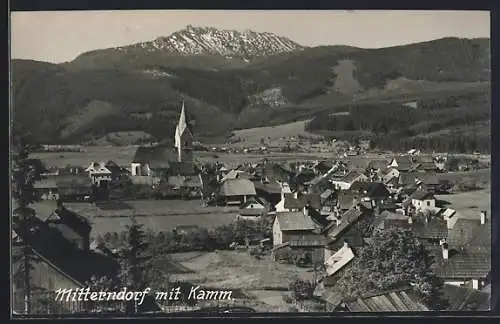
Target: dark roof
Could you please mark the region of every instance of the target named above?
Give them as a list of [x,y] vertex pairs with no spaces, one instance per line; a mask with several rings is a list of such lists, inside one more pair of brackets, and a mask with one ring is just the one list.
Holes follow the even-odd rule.
[[265,213],[265,209],[247,208],[243,208],[239,210],[239,215],[242,216],[254,216],[256,217],[261,216]]
[[301,210],[297,212],[291,212],[277,213],[276,216],[281,230],[284,231],[310,230],[316,229],[317,227],[313,221],[310,216],[305,216]]
[[90,188],[92,187],[92,183],[88,175],[86,174],[83,174],[79,175],[64,175],[56,176],[55,180],[58,188],[60,189],[63,188]]
[[46,176],[48,177],[43,177],[43,178],[35,182],[34,181],[33,187],[36,189],[53,189],[57,188],[56,176]]
[[425,185],[439,185],[440,183],[440,182],[436,173],[432,172],[427,172],[429,173],[425,173],[419,177]]
[[246,179],[241,179],[238,178],[234,179],[229,179],[225,181],[221,186],[220,191],[222,195],[227,197],[232,196],[255,195],[256,193],[254,184],[250,180]]
[[292,233],[294,234],[289,234],[287,237],[287,241],[291,247],[303,247],[320,246],[324,246],[325,244],[325,237],[318,234],[312,233]]
[[379,169],[383,170],[386,169],[389,163],[385,160],[377,159],[375,160],[371,160],[368,164],[367,169]]
[[256,189],[257,190],[262,191],[268,194],[281,194],[281,188],[280,184],[276,182],[272,182],[264,184],[259,181],[255,181],[253,182]]
[[340,191],[338,197],[338,205],[339,209],[344,210],[350,209],[354,204],[355,203],[355,199],[354,195],[350,192],[346,191]]
[[341,216],[341,221],[339,225],[340,226],[336,226],[336,221],[332,222],[327,226],[321,231],[328,233],[329,237],[337,238],[337,236],[341,235],[344,231],[356,222],[362,216],[364,212],[359,209],[354,207],[349,210]]
[[266,207],[265,203],[258,198],[254,196],[250,197],[244,202],[239,207],[243,209],[251,204],[256,203],[261,205],[265,208]]
[[403,156],[399,156],[395,157],[397,165],[398,165],[397,169],[401,171],[402,170],[409,170],[412,168],[413,164],[413,163],[410,156],[405,155]]
[[409,290],[404,291],[394,291],[368,297],[360,298],[354,301],[346,302],[346,307],[352,312],[409,312],[428,311],[428,309],[417,296],[417,295]]
[[361,176],[363,174],[355,170],[352,171],[351,171],[340,179],[340,180],[348,183],[352,182]]
[[443,296],[448,303],[447,310],[452,311],[486,311],[491,309],[490,300],[491,294],[473,289],[451,285],[445,284],[443,288]]
[[[116,261],[105,256],[91,251],[82,250],[73,245],[66,239],[61,234],[56,228],[50,228],[47,224],[36,218],[31,220],[32,226],[38,229],[23,237],[24,241],[44,260],[55,267],[57,271],[70,278],[83,286],[94,275],[98,277],[105,276],[114,276],[117,272],[119,267]],[[20,232],[16,231],[18,235],[23,236]]]
[[426,239],[443,239],[448,237],[448,231],[447,224],[445,220],[439,217],[432,217],[431,216],[427,223],[423,217],[414,219],[410,229],[417,238]]
[[51,224],[62,224],[67,226],[73,230],[82,237],[88,236],[90,233],[92,228],[90,223],[85,217],[81,216],[74,212],[68,209],[63,206],[56,208],[56,210],[46,219],[46,223]]
[[319,194],[304,194],[299,196],[299,200],[304,206],[308,204],[306,203],[309,203],[311,207],[317,210],[320,210],[321,208],[321,199]]
[[[169,174],[174,175],[182,175],[186,176],[191,175],[195,175],[198,173],[195,166],[193,162],[184,162],[170,161],[169,164]],[[154,165],[150,167],[154,168]]]
[[443,260],[442,255],[435,256],[438,261],[433,266],[435,274],[440,277],[446,279],[479,279],[487,277],[491,270],[491,253],[476,253],[458,252],[451,250],[449,252],[449,257],[447,260]]
[[170,168],[170,162],[175,162],[178,158],[176,149],[167,145],[156,145],[158,146],[146,147],[138,147],[134,156],[132,163],[148,164],[152,168]]
[[398,183],[405,186],[408,185],[415,185],[418,175],[418,173],[410,172],[400,172],[399,176],[399,180]]
[[371,198],[385,198],[389,196],[390,194],[385,185],[381,183],[377,182],[354,182],[351,186],[350,190],[359,192]]
[[452,228],[448,230],[449,233],[447,242],[451,248],[464,247],[468,249],[485,250],[491,250],[491,222],[487,220],[486,224],[481,225],[480,220],[474,219],[468,219],[458,218]]
[[410,195],[410,199],[421,200],[430,200],[435,199],[434,195],[432,193],[424,191],[418,190],[417,190]]

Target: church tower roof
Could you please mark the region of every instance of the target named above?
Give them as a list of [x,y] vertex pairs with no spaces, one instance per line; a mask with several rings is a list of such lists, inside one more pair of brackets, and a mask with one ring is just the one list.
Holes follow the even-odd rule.
[[183,134],[190,131],[189,130],[188,125],[186,119],[185,109],[184,100],[182,103],[181,113],[180,114],[179,121],[176,127],[175,138],[175,147],[178,148],[180,147],[180,141]]

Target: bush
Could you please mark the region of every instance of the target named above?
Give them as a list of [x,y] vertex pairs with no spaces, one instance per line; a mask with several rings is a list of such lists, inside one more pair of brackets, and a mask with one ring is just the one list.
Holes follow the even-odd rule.
[[315,288],[312,282],[298,279],[295,280],[295,281],[291,283],[289,288],[292,293],[294,298],[297,300],[307,300],[312,299],[314,290]]

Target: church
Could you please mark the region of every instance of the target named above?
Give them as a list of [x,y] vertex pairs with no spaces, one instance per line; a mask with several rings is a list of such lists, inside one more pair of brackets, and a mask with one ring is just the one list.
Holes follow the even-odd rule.
[[138,147],[131,164],[131,176],[144,176],[153,177],[161,179],[167,179],[170,177],[176,177],[197,176],[198,173],[194,164],[193,157],[193,136],[186,120],[186,115],[184,103],[183,101],[181,111],[175,134],[175,146],[173,147],[167,144],[160,144],[153,146],[146,146]]

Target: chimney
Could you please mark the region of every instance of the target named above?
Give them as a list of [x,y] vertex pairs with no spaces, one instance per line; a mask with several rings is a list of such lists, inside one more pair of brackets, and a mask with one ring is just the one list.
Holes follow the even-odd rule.
[[413,220],[411,216],[409,216],[408,219],[408,224],[411,224],[409,225],[413,224]]
[[298,191],[297,191],[296,192],[295,191],[293,195],[295,199],[298,199]]
[[309,205],[306,204],[303,208],[303,213],[307,218],[309,215]]
[[343,247],[346,248],[350,247],[349,246],[348,242],[346,241],[343,242]]
[[442,246],[442,251],[443,259],[446,260],[448,259],[448,245],[445,241],[441,246]]
[[486,211],[482,210],[484,211],[481,211],[480,216],[480,221],[483,226],[486,222]]

